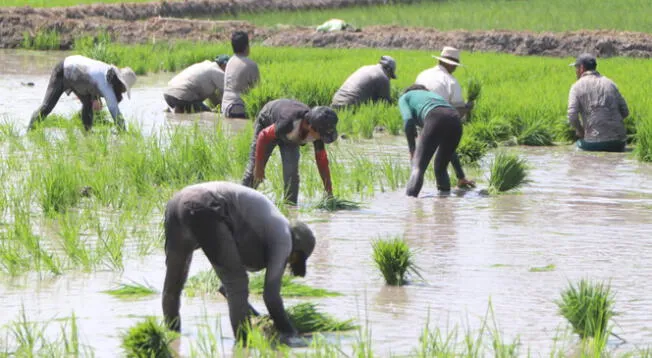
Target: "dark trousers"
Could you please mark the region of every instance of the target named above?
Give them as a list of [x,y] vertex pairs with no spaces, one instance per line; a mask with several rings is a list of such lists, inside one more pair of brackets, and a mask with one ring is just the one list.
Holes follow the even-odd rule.
[[[63,93],[66,89],[64,81],[64,74],[63,61],[55,66],[51,75],[44,99],[41,105],[33,114],[29,123],[28,130],[33,129],[37,122],[39,122],[46,118],[52,111]],[[93,111],[92,107],[93,97],[89,95],[81,96],[77,95],[82,103],[82,121],[86,130],[90,130],[93,124]]]
[[[277,140],[268,147],[264,158],[269,158],[275,146],[279,147],[281,154],[283,170],[285,200],[292,204],[296,204],[298,200],[299,186],[299,172],[300,150],[298,145]],[[254,187],[254,177],[255,161],[256,145],[259,133],[268,126],[272,124],[270,119],[263,113],[257,116],[255,127],[253,140],[250,149],[250,158],[241,184],[248,187]]]
[[197,101],[191,102],[182,100],[172,96],[164,94],[164,98],[166,102],[170,107],[174,109],[176,113],[188,113],[209,112],[211,111],[209,107],[204,104],[203,101]]
[[422,187],[424,175],[431,158],[435,155],[434,168],[437,185],[438,189],[442,191],[450,191],[450,180],[447,170],[448,165],[450,162],[462,136],[462,126],[458,112],[454,109],[445,107],[437,107],[429,112],[424,120],[424,126],[421,134],[419,137],[414,156],[412,160],[412,170],[410,178],[407,185],[406,195],[417,197]]

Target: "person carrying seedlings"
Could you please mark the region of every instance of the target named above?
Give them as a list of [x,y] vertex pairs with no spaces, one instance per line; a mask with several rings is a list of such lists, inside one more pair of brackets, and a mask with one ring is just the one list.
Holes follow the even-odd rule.
[[378,64],[363,66],[350,75],[334,95],[332,101],[331,107],[335,109],[361,104],[369,101],[374,102],[381,101],[392,102],[391,95],[390,79],[396,79],[396,62],[391,56],[382,56]]
[[229,59],[229,55],[220,55],[213,61],[206,60],[202,62],[194,64],[188,67],[175,76],[168,82],[168,86],[164,92],[164,98],[169,107],[173,109],[175,113],[184,113],[207,112],[211,109],[203,103],[207,99],[215,106],[221,103],[224,89],[224,70]]
[[626,144],[626,132],[624,120],[630,113],[626,102],[615,83],[611,80],[597,72],[597,60],[592,54],[584,53],[577,57],[576,61],[569,65],[575,67],[577,80],[570,89],[567,114],[570,125],[574,127],[578,138],[577,145],[581,150],[592,151],[624,152]]
[[[458,66],[462,66],[460,59],[460,50],[446,45],[442,50],[440,56],[432,56],[439,61],[437,66],[423,71],[416,78],[415,84],[422,85],[428,90],[440,96],[451,105],[458,110],[461,118],[465,117],[467,113],[471,111],[474,106],[474,101],[464,102],[462,95],[462,90],[458,81],[453,75]],[[475,182],[471,180],[467,180],[457,153],[454,153],[451,162],[455,171],[459,187],[475,187]]]
[[283,171],[285,194],[285,200],[292,204],[296,204],[298,199],[300,146],[309,143],[313,143],[317,166],[327,195],[332,197],[332,185],[328,159],[325,144],[334,142],[338,136],[336,128],[338,120],[337,114],[330,108],[325,106],[319,106],[312,108],[298,101],[289,99],[278,99],[265,104],[257,116],[255,124],[255,130],[250,152],[250,160],[243,179],[242,184],[249,187],[255,188],[263,181],[266,164],[275,146],[279,145],[283,164]]
[[224,93],[221,106],[223,115],[227,118],[247,118],[246,115],[245,105],[241,97],[241,95],[246,93],[260,81],[260,76],[258,67],[256,63],[248,58],[250,51],[248,33],[241,31],[237,31],[232,34],[231,42],[234,54],[228,61],[225,69],[224,84]]
[[130,90],[136,81],[136,74],[128,67],[119,69],[115,66],[79,55],[74,55],[67,57],[56,65],[52,72],[43,102],[39,108],[34,112],[29,123],[28,130],[32,130],[36,123],[46,118],[52,111],[64,92],[69,95],[74,92],[82,103],[82,120],[85,130],[91,130],[93,123],[93,109],[101,108],[100,98],[103,97],[116,126],[121,130],[125,129],[124,119],[118,105],[122,100],[124,92],[130,99]]
[[222,284],[220,290],[227,299],[232,330],[236,338],[246,341],[246,325],[251,315],[259,315],[248,302],[248,271],[253,272],[265,270],[265,278],[263,298],[267,309],[280,335],[281,341],[289,345],[301,345],[303,341],[288,317],[280,293],[283,274],[288,264],[292,275],[304,277],[306,273],[306,262],[314,250],[315,238],[310,228],[304,223],[297,221],[290,223],[267,197],[253,189],[229,182],[214,181],[191,185],[180,190],[167,203],[164,221],[165,238],[166,272],[162,297],[162,307],[166,324],[170,329],[181,332],[180,298],[188,273],[194,250],[201,248],[212,265]]
[[[415,84],[407,88],[404,93],[399,99],[399,108],[405,124],[404,128],[409,148],[412,169],[410,178],[407,184],[406,195],[417,197],[422,187],[424,175],[431,158],[435,155],[434,169],[438,190],[445,192],[450,191],[450,181],[447,169],[462,136],[462,125],[459,112],[442,97],[428,90],[424,86]],[[423,128],[416,144],[417,127]]]

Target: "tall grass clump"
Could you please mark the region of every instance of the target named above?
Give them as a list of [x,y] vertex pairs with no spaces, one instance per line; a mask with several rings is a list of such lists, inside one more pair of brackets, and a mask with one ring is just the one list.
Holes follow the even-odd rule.
[[134,283],[123,283],[116,287],[112,289],[104,291],[102,292],[110,295],[120,299],[131,299],[144,297],[152,295],[157,293],[157,290],[148,284],[144,284],[138,283],[132,282]]
[[59,33],[55,30],[39,30],[33,35],[28,32],[23,32],[23,39],[21,42],[21,47],[25,49],[36,50],[58,50],[60,47],[60,37]]
[[373,259],[385,280],[388,285],[397,286],[403,285],[407,282],[406,278],[408,273],[414,274],[420,277],[419,270],[415,263],[413,253],[403,238],[395,237],[388,240],[377,240],[372,243],[373,253]]
[[49,216],[53,216],[58,213],[62,213],[78,203],[81,197],[81,184],[79,174],[80,170],[73,158],[64,159],[62,158],[57,158],[58,160],[50,167],[45,170],[42,175],[42,189],[39,194],[41,206],[44,212]]
[[296,328],[300,333],[321,332],[326,332],[345,331],[355,329],[356,327],[351,319],[347,320],[339,320],[327,314],[320,312],[317,305],[312,303],[300,303],[289,308],[287,311],[288,316]]
[[137,324],[129,329],[122,337],[122,347],[126,357],[133,358],[171,358],[175,356],[173,350],[169,347],[169,343],[176,339],[177,334],[168,330],[160,323],[156,321],[153,317],[149,317],[144,321]]
[[652,118],[648,117],[638,121],[636,128],[635,143],[636,141],[635,154],[639,160],[646,162],[652,162]]
[[360,209],[361,205],[359,202],[352,201],[333,196],[328,196],[323,198],[314,206],[318,209],[329,211],[350,210],[356,210]]
[[609,322],[616,314],[613,309],[614,301],[614,297],[609,284],[591,282],[585,279],[581,279],[577,284],[569,283],[569,286],[561,292],[561,299],[555,302],[559,309],[559,313],[567,319],[575,332],[583,339],[588,338],[594,338],[603,341],[609,333]]
[[526,160],[521,158],[517,155],[502,151],[497,153],[491,165],[490,171],[489,186],[490,191],[495,193],[504,192],[515,189],[529,182],[528,177],[528,169]]

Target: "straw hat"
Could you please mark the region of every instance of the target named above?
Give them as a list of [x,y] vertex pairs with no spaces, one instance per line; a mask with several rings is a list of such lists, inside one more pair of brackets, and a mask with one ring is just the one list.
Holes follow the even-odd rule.
[[121,81],[125,88],[127,93],[127,96],[130,100],[130,93],[131,87],[135,84],[137,77],[134,71],[129,67],[125,67],[115,72],[119,80]]
[[432,56],[432,57],[451,65],[458,66],[463,66],[460,62],[460,50],[456,48],[448,46],[445,46],[441,52],[440,56]]

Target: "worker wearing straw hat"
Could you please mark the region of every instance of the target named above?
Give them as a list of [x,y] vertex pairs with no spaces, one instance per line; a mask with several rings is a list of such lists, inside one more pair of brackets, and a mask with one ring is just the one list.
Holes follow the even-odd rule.
[[224,90],[224,70],[229,59],[229,55],[221,55],[212,60],[206,60],[192,65],[188,67],[175,76],[169,81],[168,86],[164,92],[164,98],[167,104],[177,113],[209,112],[210,108],[203,103],[207,99],[215,106],[221,103]]
[[196,184],[185,187],[173,196],[167,203],[164,222],[165,237],[166,271],[162,296],[162,307],[167,326],[172,330],[181,331],[180,299],[188,274],[194,251],[201,248],[212,265],[222,284],[219,291],[227,298],[230,319],[234,335],[239,339],[246,341],[246,326],[250,316],[259,314],[248,302],[248,272],[265,271],[263,300],[283,343],[293,346],[306,346],[305,342],[299,337],[286,312],[280,292],[285,269],[288,265],[293,276],[305,277],[306,271],[306,262],[313,252],[316,240],[312,231],[307,225],[299,221],[290,222],[266,196],[256,190],[233,183],[216,181]]
[[[444,99],[452,106],[457,109],[462,118],[475,106],[473,100],[465,104],[462,94],[461,86],[453,74],[458,67],[462,66],[460,59],[460,50],[446,45],[441,52],[440,56],[432,56],[439,61],[437,66],[423,71],[416,78],[415,84],[422,85],[428,90],[440,96]],[[458,186],[463,187],[471,187],[476,186],[474,182],[465,178],[465,174],[458,157],[454,152],[451,162],[458,178]]]
[[396,62],[391,56],[382,56],[378,64],[363,66],[350,75],[334,95],[332,102],[331,107],[335,109],[361,104],[369,101],[374,102],[380,101],[391,102],[391,92],[390,79],[396,79]]
[[115,124],[121,129],[125,128],[124,120],[118,106],[124,92],[130,99],[130,89],[136,81],[136,74],[128,67],[119,69],[115,66],[79,55],[67,57],[54,67],[42,105],[32,115],[28,130],[33,129],[36,123],[44,119],[54,108],[65,91],[68,95],[73,91],[82,102],[82,120],[86,130],[91,130],[93,123],[93,109],[98,107],[98,101],[100,97],[104,98]]

